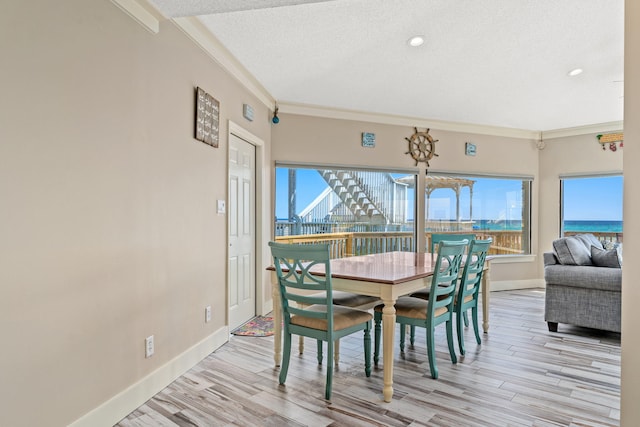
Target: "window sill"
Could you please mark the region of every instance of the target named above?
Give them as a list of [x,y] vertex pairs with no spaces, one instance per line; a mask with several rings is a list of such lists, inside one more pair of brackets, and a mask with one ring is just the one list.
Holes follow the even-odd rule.
[[519,263],[523,263],[534,262],[537,256],[533,254],[523,254],[521,255],[493,255],[487,256],[487,260],[489,260],[493,264],[500,264]]

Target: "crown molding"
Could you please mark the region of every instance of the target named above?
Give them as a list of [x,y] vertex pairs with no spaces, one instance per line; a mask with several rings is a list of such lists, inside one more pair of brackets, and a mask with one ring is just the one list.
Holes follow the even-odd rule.
[[276,101],[271,95],[255,78],[233,55],[204,25],[200,20],[194,17],[173,18],[174,24],[180,29],[199,46],[215,61],[227,71],[232,76],[238,80],[241,84],[261,101],[266,106],[270,108],[274,106]]
[[284,102],[278,101],[279,112],[283,113],[337,119],[360,121],[404,126],[421,127],[450,131],[525,139],[531,140],[539,138],[539,131],[535,131],[501,127],[435,120],[422,118],[400,116],[351,110]]
[[153,6],[143,0],[110,0],[117,6],[126,13],[147,30],[156,35],[159,31],[160,18],[163,15]]
[[598,133],[623,131],[624,128],[623,121],[614,121],[616,122],[611,122],[568,128],[545,131],[541,133],[544,140],[574,136]]

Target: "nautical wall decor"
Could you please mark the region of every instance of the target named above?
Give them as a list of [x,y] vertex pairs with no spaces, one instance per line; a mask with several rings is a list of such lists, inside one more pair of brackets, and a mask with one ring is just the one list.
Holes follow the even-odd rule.
[[618,147],[615,143],[619,143],[619,147],[623,149],[623,133],[613,133],[609,134],[601,134],[597,135],[598,140],[601,145],[603,150],[607,150],[606,149],[607,144],[611,151],[616,151]]
[[429,133],[430,128],[423,132],[420,131],[414,126],[414,134],[405,138],[408,142],[408,151],[404,154],[410,154],[415,161],[416,166],[421,162],[425,162],[428,167],[429,165],[429,161],[435,156],[439,156],[435,152],[435,144],[439,140],[435,140]]

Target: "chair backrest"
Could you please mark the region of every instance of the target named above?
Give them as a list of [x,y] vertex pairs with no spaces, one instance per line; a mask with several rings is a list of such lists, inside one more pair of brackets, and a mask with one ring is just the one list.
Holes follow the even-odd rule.
[[438,243],[444,240],[449,241],[458,241],[467,240],[469,243],[477,237],[474,233],[461,234],[449,233],[432,233],[430,241],[430,252],[433,253],[436,248]]
[[468,243],[468,240],[456,241],[448,241],[444,240],[439,242],[437,256],[430,291],[429,302],[427,308],[427,318],[435,318],[447,313],[449,317],[453,311],[453,305],[457,281],[459,276],[460,268],[464,253]]
[[[269,242],[277,275],[285,328],[287,328],[292,315],[300,315],[306,317],[326,320],[329,332],[333,330],[333,317],[332,292],[329,244],[286,244]],[[326,305],[326,311],[311,311],[306,308],[313,305]],[[315,296],[304,295],[304,291],[314,291]]]
[[466,300],[477,299],[478,294],[483,272],[487,253],[492,242],[492,239],[485,240],[474,240],[470,243],[458,291],[457,299],[462,305]]

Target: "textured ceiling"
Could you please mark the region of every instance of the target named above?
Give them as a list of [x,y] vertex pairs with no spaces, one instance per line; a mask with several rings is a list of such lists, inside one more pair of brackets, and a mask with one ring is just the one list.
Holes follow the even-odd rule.
[[[283,1],[212,2],[193,0],[152,0],[166,16],[197,15],[213,34],[278,101],[419,118],[543,131],[618,121],[623,119],[623,84],[624,0],[339,0],[315,2]],[[425,35],[426,43],[418,48],[410,48],[405,41],[415,34]],[[211,7],[212,3],[223,7],[226,2],[238,6],[242,11],[226,12]],[[569,77],[567,73],[577,67],[585,70],[580,76]]]
[[153,0],[152,2],[162,11],[165,16],[172,17],[180,17],[204,15],[256,9],[288,6],[325,1],[332,1],[330,0],[218,0],[214,1],[208,0]]

